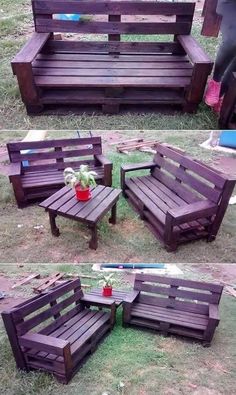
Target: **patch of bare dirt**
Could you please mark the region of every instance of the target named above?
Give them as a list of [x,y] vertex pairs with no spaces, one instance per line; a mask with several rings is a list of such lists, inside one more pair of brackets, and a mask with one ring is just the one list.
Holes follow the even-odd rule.
[[221,156],[215,159],[214,159],[213,163],[215,168],[223,172],[232,176],[236,176],[236,157],[225,156]]
[[210,265],[212,266],[204,265],[206,266],[200,265],[192,265],[192,268],[194,268],[198,271],[202,273],[210,274],[213,278],[223,283],[228,284],[232,284],[236,283],[236,264],[221,264],[217,265]]
[[1,291],[5,295],[4,299],[0,299],[0,313],[5,310],[10,308],[26,300],[26,298],[22,296],[16,296],[13,291],[12,288],[15,282],[14,280],[2,275],[0,275],[0,293]]

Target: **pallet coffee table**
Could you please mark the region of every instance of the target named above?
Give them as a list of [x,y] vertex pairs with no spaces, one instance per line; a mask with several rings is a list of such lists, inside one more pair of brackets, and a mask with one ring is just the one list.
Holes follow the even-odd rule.
[[110,209],[111,211],[111,216],[109,220],[110,223],[115,224],[116,222],[116,204],[119,198],[121,191],[120,189],[116,189],[109,187],[99,185],[92,189],[92,196],[90,200],[83,202],[76,199],[74,190],[73,190],[66,186],[61,189],[41,203],[40,204],[49,214],[50,225],[52,234],[57,237],[61,234],[60,233],[55,220],[57,215],[72,219],[86,224],[91,230],[92,236],[89,245],[90,248],[97,249],[97,224]]
[[[118,308],[122,304],[125,299],[132,291],[127,291],[123,290],[113,289],[112,292],[112,296],[106,297],[109,301],[109,299],[113,299],[115,302],[116,308]],[[85,293],[85,296],[90,297],[88,298],[102,296],[102,289],[100,288],[94,288],[89,291]]]

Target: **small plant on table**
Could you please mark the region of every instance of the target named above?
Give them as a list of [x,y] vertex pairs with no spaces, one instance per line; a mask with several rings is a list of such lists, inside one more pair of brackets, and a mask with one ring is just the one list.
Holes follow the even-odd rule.
[[95,176],[98,174],[94,171],[89,171],[89,169],[88,165],[81,165],[79,171],[76,171],[69,167],[64,170],[64,176],[65,184],[75,189],[77,199],[81,201],[86,201],[90,199],[91,197],[91,192],[90,187],[92,186],[96,186]]
[[100,281],[98,282],[103,285],[103,290],[102,292],[103,296],[107,297],[112,296],[112,294],[113,284],[115,283],[115,279],[113,277],[113,273],[112,273],[108,275],[103,275]]

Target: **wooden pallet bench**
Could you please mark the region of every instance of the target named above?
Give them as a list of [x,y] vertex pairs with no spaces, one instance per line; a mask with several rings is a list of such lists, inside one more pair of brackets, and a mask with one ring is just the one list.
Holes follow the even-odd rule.
[[[91,1],[32,0],[32,4],[35,27],[35,32],[32,37],[12,61],[13,72],[17,77],[22,99],[29,114],[36,114],[52,107],[58,111],[60,106],[76,106],[93,105],[102,106],[102,111],[108,113],[117,113],[121,105],[133,105],[137,107],[145,105],[177,105],[185,111],[194,112],[202,99],[207,78],[212,68],[212,62],[191,35],[191,30],[195,4],[182,2],[175,3],[150,1]],[[56,20],[54,14],[69,14],[93,15],[93,19],[89,18],[74,21]],[[165,41],[146,41],[141,38],[137,41],[127,41],[125,37],[135,36],[156,35],[168,36]],[[55,32],[83,34],[81,40],[56,39]],[[102,42],[95,39],[88,41],[84,36],[88,34],[102,35]],[[171,42],[169,35],[174,38]]]
[[219,323],[219,307],[223,286],[211,283],[180,279],[176,278],[145,274],[136,274],[133,293],[130,293],[123,302],[123,326],[133,325],[152,329],[160,331],[163,335],[172,334],[176,334],[195,338],[203,342],[204,346],[209,346],[213,337],[215,330]]
[[[88,164],[90,170],[97,171],[96,182],[108,186],[112,185],[112,162],[102,155],[102,146],[101,137],[90,137],[88,138],[58,139],[33,142],[9,142],[7,146],[10,162],[10,171],[9,178],[14,190],[16,200],[19,207],[23,206],[32,200],[45,198],[50,196],[64,186],[64,179],[63,172],[66,167],[71,167],[77,170],[81,164]],[[28,162],[30,166],[22,166],[24,161]],[[30,152],[25,152],[25,150],[30,150]]]
[[236,72],[232,73],[232,74],[228,89],[224,97],[220,114],[219,121],[219,128],[222,129],[236,129]]
[[[205,238],[209,241],[214,240],[217,234],[227,208],[229,200],[234,188],[236,180],[232,177],[226,175],[206,165],[182,152],[172,147],[162,144],[156,144],[156,153],[152,162],[135,164],[123,165],[121,168],[121,184],[124,195],[132,206],[140,215],[154,235],[160,240],[167,250],[172,251],[176,250],[177,246],[182,243],[201,238]],[[128,172],[140,171],[147,168],[149,171],[148,175],[126,177]]]
[[[67,383],[77,371],[87,356],[96,349],[99,342],[114,326],[116,308],[114,300],[94,295],[90,297],[83,294],[81,287],[80,280],[70,280],[48,292],[34,297],[9,310],[2,313],[2,316],[16,362],[18,368],[28,371],[34,369],[42,370],[53,374],[61,383]],[[89,308],[86,305],[98,307],[98,309],[93,307]]]

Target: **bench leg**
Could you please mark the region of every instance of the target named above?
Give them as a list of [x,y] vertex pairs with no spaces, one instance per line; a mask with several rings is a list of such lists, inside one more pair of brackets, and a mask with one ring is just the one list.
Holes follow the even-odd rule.
[[115,114],[119,113],[119,106],[120,108],[119,104],[104,104],[103,103],[102,108],[103,113],[111,114]]
[[44,106],[40,104],[38,105],[26,105],[27,114],[30,115],[36,115],[42,112],[44,108]]
[[49,218],[51,230],[52,235],[56,237],[58,237],[60,234],[58,227],[56,226],[56,222],[55,220],[57,215],[55,213],[49,212]]
[[96,225],[92,225],[90,226],[91,232],[91,239],[89,243],[89,248],[96,250],[98,246],[97,229],[97,225],[95,224]]
[[117,214],[116,216],[117,210],[117,204],[115,203],[112,208],[111,211],[111,217],[109,219],[109,223],[113,224],[114,226],[116,223]]

